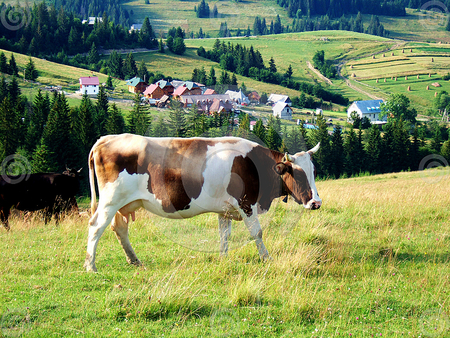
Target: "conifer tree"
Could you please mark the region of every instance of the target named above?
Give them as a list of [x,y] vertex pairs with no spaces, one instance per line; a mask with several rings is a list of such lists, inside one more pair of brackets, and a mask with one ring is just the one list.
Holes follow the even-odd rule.
[[318,175],[324,177],[329,175],[330,165],[330,157],[331,149],[330,140],[325,119],[321,115],[317,117],[317,123],[318,129],[313,130],[311,134],[311,142],[315,145],[320,142],[320,147],[317,153],[314,154],[314,159],[317,164],[316,168]]
[[[167,127],[167,123],[162,116],[159,116],[159,117],[156,122],[156,123],[153,124],[153,129],[152,136],[155,137],[168,137],[169,135],[169,131]],[[193,135],[191,136],[195,136],[197,135]],[[187,130],[191,131],[190,129]]]
[[128,53],[126,58],[122,69],[125,79],[130,79],[136,76],[138,72],[137,66],[132,53]]
[[107,134],[120,134],[125,132],[125,121],[123,116],[119,109],[115,103],[113,103],[110,107],[108,117],[106,121],[105,128]]
[[0,162],[7,156],[14,154],[16,150],[20,144],[20,140],[21,120],[20,116],[16,109],[16,105],[9,94],[0,104]]
[[97,129],[95,125],[94,118],[96,112],[96,108],[87,94],[84,94],[80,105],[78,110],[79,126],[78,138],[83,152],[83,154],[86,158],[90,150],[96,141],[98,136],[97,133]]
[[367,161],[367,169],[372,173],[377,173],[381,172],[381,163],[382,141],[380,132],[378,126],[372,125],[368,132],[367,142],[365,145],[365,149]]
[[149,73],[144,60],[141,60],[141,61],[139,64],[137,71],[137,76],[141,79],[146,82],[148,82],[150,77],[149,74]]
[[93,42],[91,46],[91,48],[88,55],[88,63],[91,64],[96,64],[99,62],[100,58],[98,51],[96,47],[95,42]]
[[19,70],[15,60],[14,54],[11,54],[11,57],[9,63],[9,73],[14,76],[18,76],[19,74]]
[[263,124],[263,121],[260,119],[258,119],[254,127],[253,132],[258,140],[255,141],[263,145],[266,145],[266,129]]
[[215,70],[213,66],[211,66],[211,67],[207,81],[207,86],[215,86],[217,81],[216,78],[215,74]]
[[8,73],[8,66],[7,59],[3,51],[2,53],[1,51],[0,56],[0,72],[5,74]]
[[25,79],[33,81],[35,81],[39,75],[39,74],[36,68],[33,61],[30,56],[29,61],[29,62],[28,62],[24,70],[25,78]]
[[185,137],[186,133],[186,121],[183,109],[180,102],[172,99],[170,106],[169,117],[169,122],[168,126],[171,136],[176,137]]
[[94,117],[94,121],[97,128],[97,135],[102,136],[107,134],[105,126],[108,116],[109,101],[104,87],[100,85],[97,97],[96,109]]
[[342,130],[340,125],[336,125],[333,133],[331,139],[331,153],[330,174],[337,178],[341,176],[344,171],[344,148],[343,141]]
[[47,120],[50,109],[50,98],[47,92],[44,96],[39,88],[33,103],[32,110],[30,117],[30,121],[28,127],[26,139],[26,148],[29,153],[33,153],[37,146],[40,145],[41,139],[43,134],[44,126]]
[[130,133],[145,136],[149,136],[151,129],[151,117],[146,106],[141,105],[140,98],[139,94],[136,94],[133,101],[133,109],[130,113],[128,117],[128,129]]
[[41,173],[56,172],[59,168],[54,155],[42,141],[37,147],[33,153],[31,164],[32,172],[35,173]]

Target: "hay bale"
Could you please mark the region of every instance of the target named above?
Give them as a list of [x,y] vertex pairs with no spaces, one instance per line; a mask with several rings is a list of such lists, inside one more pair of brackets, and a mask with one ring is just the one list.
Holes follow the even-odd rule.
[[374,56],[373,54],[372,59],[375,59],[375,55]]
[[411,86],[408,86],[407,91],[411,91]]
[[384,78],[384,82],[386,82],[386,78]]
[[432,56],[431,61],[432,62],[434,62],[434,58]]
[[417,75],[417,79],[420,79],[420,75]]
[[427,90],[429,90],[429,86],[427,84],[426,89]]
[[391,56],[395,56],[394,52],[392,52]]
[[380,82],[379,81],[378,77],[376,80],[376,83]]
[[405,80],[408,80],[408,78],[409,77],[405,76]]

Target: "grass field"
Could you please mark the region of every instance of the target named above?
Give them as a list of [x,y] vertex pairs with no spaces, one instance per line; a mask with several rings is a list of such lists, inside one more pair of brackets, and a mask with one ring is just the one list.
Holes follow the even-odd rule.
[[449,234],[450,171],[446,169],[385,175],[318,182],[317,186],[324,203],[320,210],[309,212],[291,201],[287,204],[275,203],[269,215],[260,220],[265,227],[264,238],[273,260],[266,263],[260,263],[254,243],[247,243],[248,237],[241,222],[233,224],[233,248],[228,257],[220,260],[217,250],[216,217],[208,215],[177,223],[139,212],[137,221],[131,225],[130,237],[137,254],[143,263],[142,267],[129,266],[120,247],[111,231],[106,231],[99,243],[97,260],[98,274],[86,273],[83,268],[87,234],[88,215],[66,218],[59,226],[52,223],[44,225],[38,216],[25,220],[19,215],[10,220],[11,233],[0,229],[0,273],[2,277],[0,292],[0,332],[6,337],[77,336],[98,337],[238,337],[376,337],[448,337],[450,333],[449,280],[450,271]]

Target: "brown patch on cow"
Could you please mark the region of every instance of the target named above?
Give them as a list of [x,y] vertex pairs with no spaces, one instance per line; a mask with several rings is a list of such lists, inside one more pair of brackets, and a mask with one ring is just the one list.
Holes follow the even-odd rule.
[[283,176],[283,181],[285,189],[289,195],[291,195],[297,203],[301,203],[306,204],[312,199],[312,191],[308,182],[306,174],[300,167],[296,166],[294,167],[290,162],[285,163],[287,169]]
[[118,177],[119,173],[125,170],[130,174],[149,174],[147,186],[148,191],[161,201],[163,210],[168,213],[188,209],[191,201],[199,197],[203,186],[203,173],[206,162],[207,147],[220,142],[238,142],[233,140],[226,140],[216,141],[212,139],[202,139],[198,138],[186,139],[151,139],[129,134],[103,137],[97,144],[95,151],[95,163],[100,190],[108,182],[114,182]]
[[274,152],[260,146],[255,146],[248,154],[235,157],[233,163],[231,170],[231,179],[226,191],[237,200],[240,207],[248,217],[252,215],[251,206],[258,202],[263,210],[268,210],[273,199],[282,195],[282,186],[280,176],[276,174],[273,168],[275,164],[275,157],[281,159],[284,155],[278,152]]

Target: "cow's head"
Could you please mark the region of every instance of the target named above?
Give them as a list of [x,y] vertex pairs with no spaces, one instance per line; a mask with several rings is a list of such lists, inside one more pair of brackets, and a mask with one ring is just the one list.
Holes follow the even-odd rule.
[[314,210],[320,208],[322,201],[319,196],[315,184],[315,170],[314,165],[311,160],[311,156],[319,150],[320,143],[307,152],[300,152],[293,155],[286,154],[281,162],[277,163],[275,167],[275,171],[282,176],[285,188],[288,194],[292,196],[297,203],[302,203],[305,208]]

